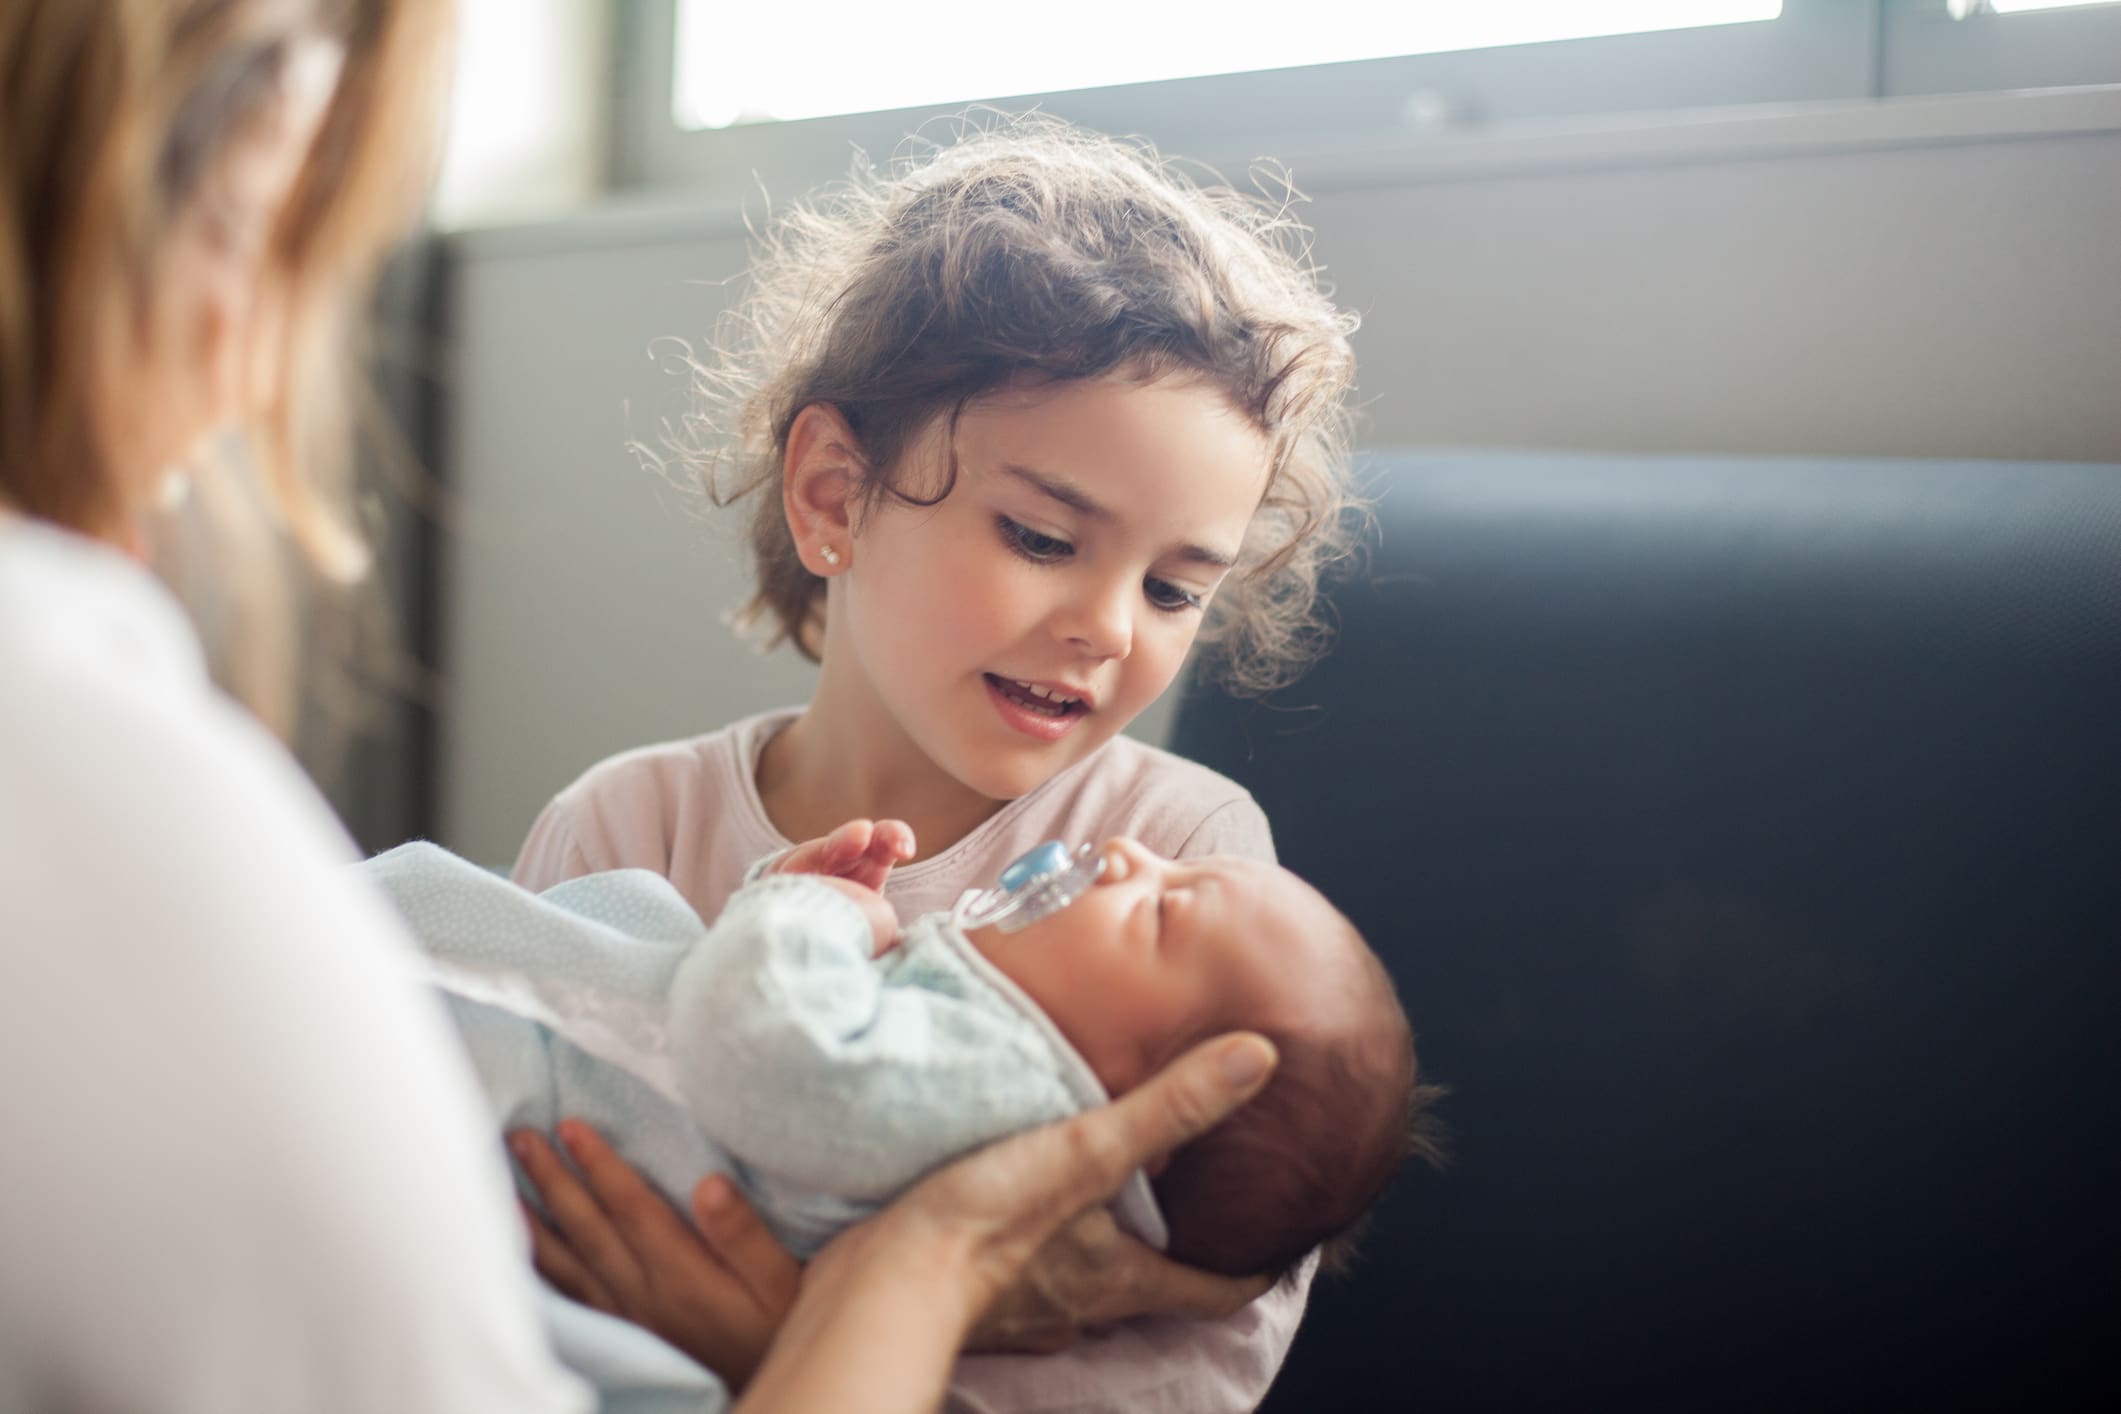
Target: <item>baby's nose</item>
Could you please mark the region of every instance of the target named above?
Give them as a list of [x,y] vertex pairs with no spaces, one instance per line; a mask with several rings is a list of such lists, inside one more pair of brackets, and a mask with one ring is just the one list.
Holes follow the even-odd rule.
[[1115,882],[1127,878],[1153,856],[1138,842],[1128,837],[1113,837],[1106,842],[1103,852],[1105,861],[1104,879]]

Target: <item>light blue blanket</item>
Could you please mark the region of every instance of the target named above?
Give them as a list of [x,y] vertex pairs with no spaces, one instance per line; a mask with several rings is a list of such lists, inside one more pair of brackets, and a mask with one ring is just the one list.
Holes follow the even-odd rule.
[[[930,914],[907,924],[899,947],[873,960],[868,920],[845,895],[813,878],[774,875],[744,887],[709,928],[662,877],[637,869],[587,876],[536,895],[427,843],[396,848],[361,866],[392,900],[427,953],[501,1128],[549,1128],[567,1115],[589,1121],[681,1209],[700,1177],[729,1172],[783,1243],[802,1257],[939,1165],[1005,1135],[1106,1100],[1096,1076],[1038,1008],[974,949],[951,914]],[[643,1332],[551,1297],[555,1346],[605,1393],[606,1409],[716,1409],[725,1401],[712,1376]],[[1135,1175],[1114,1206],[1122,1225],[1159,1247],[1166,1234],[1143,1174]]]

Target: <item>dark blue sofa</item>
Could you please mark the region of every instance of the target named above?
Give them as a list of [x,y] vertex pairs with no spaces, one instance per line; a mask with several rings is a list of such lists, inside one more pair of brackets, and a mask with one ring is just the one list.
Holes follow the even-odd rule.
[[1283,1410],[2113,1408],[2121,1301],[2121,466],[1429,453],[1373,461],[1380,531],[1367,566],[1335,591],[1339,646],[1305,681],[1261,704],[1189,693],[1174,745],[1250,786],[1274,822],[1283,857],[1352,915],[1394,971],[1455,1134],[1453,1167],[1403,1175],[1356,1275],[1323,1287],[1269,1408]]

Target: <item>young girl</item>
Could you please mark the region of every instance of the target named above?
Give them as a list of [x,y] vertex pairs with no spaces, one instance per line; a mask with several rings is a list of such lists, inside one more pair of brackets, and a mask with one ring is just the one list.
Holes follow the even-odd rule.
[[[1345,447],[1353,320],[1326,299],[1286,213],[1222,189],[1202,189],[1140,149],[1049,123],[1015,123],[793,211],[768,236],[749,296],[697,380],[704,407],[684,459],[719,505],[750,496],[758,589],[749,615],[821,665],[810,703],[603,761],[553,800],[531,830],[513,875],[534,890],[589,872],[637,866],[667,875],[704,918],[715,918],[754,860],[858,816],[905,819],[925,853],[892,874],[887,897],[905,917],[949,906],[965,879],[987,879],[1039,840],[1131,837],[1166,857],[1273,855],[1266,819],[1244,790],[1219,775],[1118,734],[1169,687],[1196,643],[1242,689],[1286,679],[1319,641],[1312,612],[1320,567],[1345,549],[1350,494]],[[973,1407],[1015,1410],[1070,1405],[1249,1410],[1264,1395],[1300,1317],[1309,1270],[1223,1321],[1144,1318],[1054,1357],[974,1356],[962,1362],[955,1392]]]

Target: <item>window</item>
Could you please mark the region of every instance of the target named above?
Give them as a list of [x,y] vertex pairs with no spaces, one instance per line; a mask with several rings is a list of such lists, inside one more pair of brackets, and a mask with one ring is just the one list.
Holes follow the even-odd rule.
[[1880,34],[1879,94],[1883,96],[1983,92],[2121,82],[2121,3],[2085,0],[1886,0]]
[[[863,0],[816,0],[795,10],[715,0],[677,0],[672,113],[680,127],[694,130],[750,121],[793,120],[1235,73],[1777,19],[1782,0],[1485,0],[1479,4],[1427,2],[1381,8],[1372,0],[1309,0],[1296,26],[1287,0],[1222,0],[1208,25],[1198,4],[1153,0],[1075,0],[1063,25],[1049,8],[997,7],[988,0],[928,0],[912,25],[903,9]],[[830,35],[829,53],[861,55],[859,64],[820,62],[819,35]]]
[[1176,0],[1073,0],[1065,28],[1044,8],[933,0],[913,9],[839,0],[783,8],[725,0],[635,0],[620,9],[611,181],[618,187],[670,186],[737,204],[755,193],[754,172],[778,195],[844,174],[853,149],[886,156],[910,133],[984,100],[1012,110],[1033,107],[1106,131],[1147,135],[1165,149],[1236,171],[1266,151],[1284,156],[1400,146],[1430,133],[1465,134],[1611,115],[2121,82],[2121,3],[2015,0],[1404,0],[1226,0],[1212,9]]
[[1951,12],[1955,18],[1965,18],[1975,13],[1986,12],[2004,14],[2043,10],[2077,8],[2100,4],[2113,4],[2116,0],[1951,0]]

